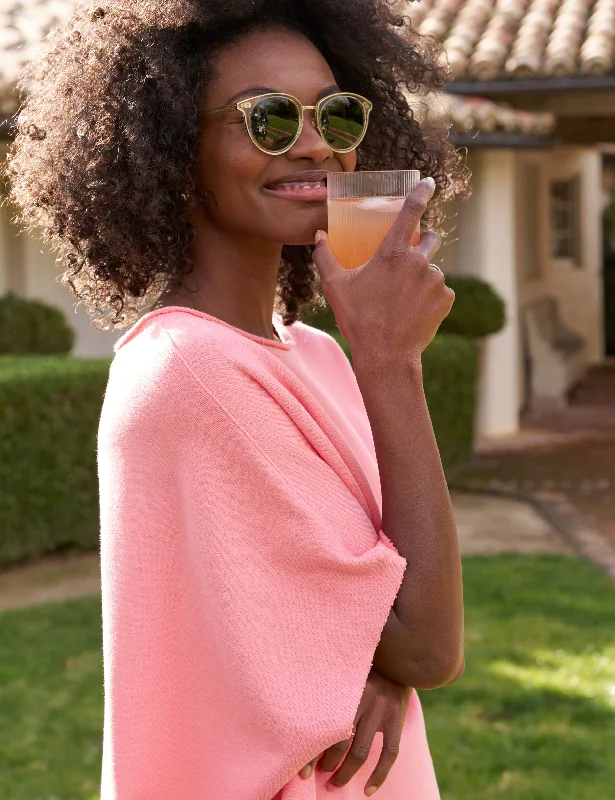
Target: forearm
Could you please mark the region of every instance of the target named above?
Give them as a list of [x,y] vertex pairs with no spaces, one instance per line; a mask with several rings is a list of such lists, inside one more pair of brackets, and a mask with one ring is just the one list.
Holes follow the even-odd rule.
[[380,474],[382,493],[382,529],[408,563],[404,578],[374,658],[374,667],[392,679],[419,688],[432,688],[449,683],[457,677],[463,668],[463,609],[462,576],[456,527],[450,498],[424,393],[420,366],[392,360],[386,363],[360,351],[353,352],[353,364],[372,430]]
[[[400,621],[393,607],[389,614],[378,645],[374,655],[372,666],[383,675],[396,682],[415,688],[427,688],[426,686],[415,687],[416,677],[410,674],[403,656],[408,647],[408,631]],[[446,682],[438,682],[438,686],[431,687],[436,688],[456,681],[462,676],[465,668],[463,655],[455,673],[450,676]]]

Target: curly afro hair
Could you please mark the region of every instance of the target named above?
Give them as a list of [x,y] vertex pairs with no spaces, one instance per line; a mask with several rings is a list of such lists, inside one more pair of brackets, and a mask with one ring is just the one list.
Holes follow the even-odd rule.
[[[213,74],[214,49],[257,27],[281,26],[304,33],[324,55],[339,85],[369,98],[374,106],[368,132],[358,151],[358,169],[417,169],[436,180],[436,194],[422,222],[445,237],[443,203],[468,194],[469,173],[449,139],[447,119],[429,130],[417,120],[407,97],[429,95],[446,83],[447,69],[441,46],[433,38],[419,36],[393,0],[353,0],[351,12],[347,0],[162,0],[115,0],[105,5],[81,5],[66,25],[50,31],[39,56],[28,64],[19,81],[23,101],[15,123],[15,135],[4,170],[10,186],[10,199],[19,211],[15,221],[27,230],[37,229],[65,267],[60,279],[86,307],[95,327],[106,330],[129,326],[168,289],[178,288],[193,267],[185,252],[196,234],[185,216],[194,202],[189,172],[195,163],[202,97]],[[275,303],[285,325],[293,324],[306,304],[324,305],[312,259],[313,246],[283,246]]]

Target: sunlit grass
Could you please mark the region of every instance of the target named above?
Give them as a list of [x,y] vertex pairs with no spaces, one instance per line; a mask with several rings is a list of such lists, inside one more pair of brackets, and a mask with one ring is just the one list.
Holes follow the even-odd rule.
[[520,666],[504,661],[496,661],[491,664],[490,671],[495,675],[507,678],[529,691],[549,689],[570,697],[588,698],[608,709],[615,708],[615,647],[611,647],[597,653],[589,647],[587,652],[581,655],[571,653],[561,649],[551,651],[538,649],[529,657],[534,661],[534,665]]
[[615,585],[587,562],[558,556],[502,556],[495,558],[469,558],[464,560],[464,589],[466,608],[466,673],[455,685],[432,692],[421,692],[429,739],[443,800],[472,800],[494,797],[510,800],[612,800],[615,796],[615,698]]
[[[588,563],[560,556],[500,556],[464,559],[464,591],[466,607],[466,672],[462,679],[448,688],[420,693],[433,757],[443,800],[481,800],[486,797],[507,800],[614,800],[615,787],[615,585]],[[99,800],[103,705],[102,642],[100,597],[93,597],[0,614],[0,799],[5,800]]]

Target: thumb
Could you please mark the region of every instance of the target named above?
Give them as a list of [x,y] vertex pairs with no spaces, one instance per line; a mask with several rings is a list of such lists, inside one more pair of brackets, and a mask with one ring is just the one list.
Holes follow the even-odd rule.
[[330,247],[328,235],[325,231],[318,230],[315,235],[315,241],[316,245],[312,257],[313,262],[317,268],[322,285],[326,285],[333,279],[340,274],[346,274],[347,270],[339,264]]

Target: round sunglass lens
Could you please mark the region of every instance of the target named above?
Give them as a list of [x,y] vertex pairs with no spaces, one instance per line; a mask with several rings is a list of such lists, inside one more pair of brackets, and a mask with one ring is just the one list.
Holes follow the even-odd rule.
[[251,133],[260,146],[271,152],[276,152],[287,148],[295,137],[299,126],[299,115],[297,107],[290,99],[282,97],[273,97],[260,100],[251,111],[250,116]]
[[353,149],[362,136],[366,126],[366,114],[363,106],[356,98],[348,96],[337,96],[325,103],[321,110],[321,126],[327,142],[334,149],[340,151]]

